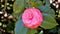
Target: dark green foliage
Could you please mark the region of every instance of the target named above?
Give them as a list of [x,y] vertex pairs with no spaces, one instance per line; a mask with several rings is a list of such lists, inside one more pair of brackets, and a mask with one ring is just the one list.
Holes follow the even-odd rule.
[[[60,34],[60,26],[59,25],[60,22],[59,22],[60,21],[59,19],[60,19],[60,18],[56,18],[56,16],[55,16],[55,10],[51,8],[49,0],[16,0],[12,2],[11,0],[7,0],[2,2],[2,3],[0,3],[0,11],[5,12],[6,13],[0,14],[0,22],[5,24],[6,23],[7,26],[8,27],[4,28],[2,26],[0,26],[0,30],[2,29],[5,29],[6,30],[6,32],[3,32],[3,34],[7,33],[6,34],[11,34],[11,30],[13,32],[14,29],[14,33],[13,34]],[[22,21],[22,18],[21,18],[22,14],[24,12],[24,10],[31,7],[35,7],[35,8],[38,8],[39,10],[41,10],[42,13],[43,15],[43,19],[45,20],[43,21],[42,25],[35,29],[29,29],[29,28],[27,28],[24,25]],[[2,20],[1,18],[4,14],[7,13],[8,17],[4,17],[5,21],[2,22],[1,20]],[[14,17],[11,19],[7,18],[12,15]],[[4,7],[1,7],[1,5],[4,5]],[[9,3],[8,5],[5,4]],[[1,34],[2,34],[1,32],[3,31],[0,31]],[[7,1],[7,2],[6,2]],[[60,15],[59,15],[60,16]]]

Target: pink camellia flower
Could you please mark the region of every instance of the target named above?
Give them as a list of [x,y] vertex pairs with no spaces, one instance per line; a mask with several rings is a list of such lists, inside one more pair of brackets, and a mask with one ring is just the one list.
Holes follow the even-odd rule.
[[41,25],[43,21],[43,17],[42,14],[39,9],[35,8],[29,8],[27,9],[26,9],[22,15],[22,20],[24,24],[27,28],[32,28],[30,29],[36,28]]

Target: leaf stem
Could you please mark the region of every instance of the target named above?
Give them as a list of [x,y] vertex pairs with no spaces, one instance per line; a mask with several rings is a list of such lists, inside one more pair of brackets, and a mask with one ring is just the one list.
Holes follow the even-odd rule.
[[5,5],[3,10],[5,11],[7,2],[7,0],[5,0]]

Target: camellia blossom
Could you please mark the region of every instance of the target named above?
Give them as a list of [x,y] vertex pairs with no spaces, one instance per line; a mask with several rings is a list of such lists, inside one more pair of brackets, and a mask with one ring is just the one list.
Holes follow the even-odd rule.
[[29,8],[27,9],[26,9],[22,15],[22,20],[24,24],[27,28],[33,28],[31,29],[36,28],[42,24],[43,20],[43,16],[40,10],[36,8]]

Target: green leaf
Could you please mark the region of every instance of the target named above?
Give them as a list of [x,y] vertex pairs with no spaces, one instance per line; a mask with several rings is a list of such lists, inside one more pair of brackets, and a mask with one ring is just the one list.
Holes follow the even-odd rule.
[[58,31],[58,34],[60,34],[60,28]]
[[55,15],[55,14],[54,10],[47,6],[38,6],[38,8],[42,11],[40,12],[45,13]]
[[27,32],[27,34],[35,34],[37,31],[37,29],[29,29]]
[[30,6],[33,7],[43,6],[43,2],[39,0],[30,0]]
[[[8,22],[7,29],[8,33],[9,32],[13,30],[14,28],[14,27],[15,24],[10,22],[9,24]],[[13,25],[13,24],[14,24],[14,25]]]
[[41,26],[41,27],[45,29],[49,29],[53,28],[58,25],[56,22],[55,18],[55,14],[54,10],[50,8],[51,7],[44,5],[46,6],[42,6],[38,7],[41,11],[43,15],[43,20],[44,20]]
[[24,25],[21,19],[19,18],[20,19],[16,22],[15,29],[15,34],[26,34],[27,30],[28,30]]
[[22,21],[21,16],[17,19],[19,20],[16,22],[15,29],[15,34],[35,34],[37,30],[38,29],[30,29],[25,27]]
[[25,0],[16,0],[13,6],[13,11],[14,9],[13,15],[17,17],[18,18],[20,14],[24,11],[25,5]]
[[43,30],[42,32],[41,30],[39,34],[43,34]]
[[50,0],[45,0],[46,2],[46,4],[45,5],[49,7],[50,5]]
[[57,25],[59,25],[55,22],[57,21],[53,18],[55,17],[53,17],[49,14],[44,14],[46,13],[43,14],[44,20],[41,26],[41,27],[45,29],[49,29],[53,28]]

